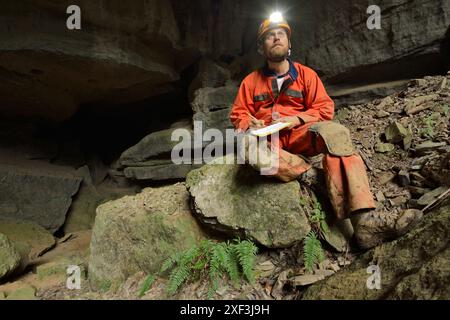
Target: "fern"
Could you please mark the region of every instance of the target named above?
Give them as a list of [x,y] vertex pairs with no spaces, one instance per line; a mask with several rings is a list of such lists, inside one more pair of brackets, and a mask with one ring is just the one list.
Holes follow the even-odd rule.
[[147,291],[149,290],[153,283],[155,279],[152,275],[148,275],[145,280],[143,284],[139,293],[139,297],[140,297],[144,296]]
[[310,219],[311,223],[313,223],[316,228],[321,236],[324,237],[325,234],[329,233],[329,227],[326,221],[326,215],[324,211],[323,211],[320,203],[315,199],[314,200],[314,209],[312,210],[312,214],[310,215]]
[[226,245],[226,250],[227,256],[226,254],[225,260],[224,267],[235,287],[238,285],[240,277],[239,264],[239,259],[237,254],[234,248],[235,247],[228,243]]
[[190,271],[188,266],[186,265],[179,265],[170,276],[169,281],[167,292],[170,294],[174,294],[184,282],[188,279],[190,275]]
[[239,260],[239,262],[242,268],[243,273],[246,279],[253,284],[255,276],[253,271],[255,262],[255,257],[257,252],[257,248],[251,242],[247,241],[241,241],[243,242],[238,242],[234,244],[234,249]]
[[203,240],[198,246],[194,246],[188,250],[182,253],[177,253],[165,261],[161,269],[161,274],[173,268],[170,275],[167,290],[168,294],[173,294],[180,288],[182,284],[194,278],[207,277],[210,285],[208,292],[208,300],[212,297],[217,290],[219,285],[219,280],[227,273],[234,285],[237,285],[241,277],[241,271],[246,280],[253,283],[255,279],[254,268],[256,258],[257,248],[252,242],[236,240],[232,243],[216,243],[210,240]]
[[307,236],[304,241],[304,255],[305,267],[309,272],[313,273],[313,268],[316,263],[320,263],[324,261],[325,255],[320,242],[317,237],[314,231],[311,231]]
[[179,253],[177,253],[165,260],[161,268],[160,273],[162,274],[171,269],[179,262],[181,258],[181,254]]

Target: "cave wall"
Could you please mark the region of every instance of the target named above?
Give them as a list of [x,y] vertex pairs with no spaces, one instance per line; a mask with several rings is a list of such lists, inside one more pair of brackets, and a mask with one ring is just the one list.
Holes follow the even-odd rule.
[[[66,9],[73,1],[28,0],[20,1],[4,0],[0,16],[0,93],[2,100],[0,114],[59,121],[70,118],[82,105],[108,105],[132,103],[173,91],[173,84],[180,80],[181,71],[206,56],[228,66],[237,80],[262,62],[257,55],[254,41],[259,22],[270,13],[275,2],[256,0],[243,1],[205,0],[184,1],[148,0],[125,2],[114,0],[89,1],[81,0],[75,3],[81,7],[82,29],[73,31],[66,28]],[[442,71],[445,62],[443,40],[450,23],[450,2],[443,0],[394,0],[369,2],[360,0],[304,1],[276,1],[278,8],[284,11],[293,28],[293,57],[315,69],[331,85],[368,83],[409,78]],[[367,10],[368,4],[379,4],[382,10],[382,30],[370,30],[366,28]]]

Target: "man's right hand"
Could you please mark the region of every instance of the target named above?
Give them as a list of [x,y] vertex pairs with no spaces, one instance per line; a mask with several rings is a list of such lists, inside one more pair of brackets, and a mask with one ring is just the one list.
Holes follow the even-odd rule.
[[265,126],[265,122],[263,120],[259,120],[255,118],[251,117],[250,120],[249,128],[253,129],[257,129],[261,128]]

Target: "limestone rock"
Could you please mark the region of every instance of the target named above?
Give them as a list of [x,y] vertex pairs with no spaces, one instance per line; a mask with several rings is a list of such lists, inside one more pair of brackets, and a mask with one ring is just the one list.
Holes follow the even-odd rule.
[[229,70],[222,67],[210,59],[205,58],[200,61],[197,75],[189,87],[189,92],[190,102],[193,99],[195,91],[200,88],[208,87],[215,88],[225,86],[226,82],[232,77]]
[[0,181],[0,218],[28,221],[38,224],[53,233],[61,227],[65,220],[66,214],[72,202],[72,196],[77,193],[81,179],[66,171],[57,170],[56,166],[44,170],[29,168],[23,168],[10,165],[0,165],[0,175],[2,178]]
[[194,112],[193,121],[202,121],[203,130],[212,129],[218,129],[224,132],[225,129],[233,127],[229,119],[229,114],[231,110],[231,107],[236,97],[238,90],[238,85],[229,85],[217,88],[209,88],[209,87],[198,89],[195,93],[195,97],[191,105]]
[[172,128],[165,130],[154,132],[150,134],[143,138],[140,142],[123,152],[119,160],[120,164],[128,166],[134,166],[138,165],[142,162],[157,157],[167,156],[166,159],[170,159],[170,154],[174,146],[176,146],[180,141],[172,141],[172,134],[177,128]]
[[425,194],[418,199],[418,205],[423,206],[429,205],[431,203],[435,200],[443,193],[449,189],[446,187],[439,187]]
[[76,196],[74,197],[73,202],[68,212],[66,220],[63,228],[65,233],[69,233],[77,231],[92,229],[94,223],[95,217],[95,211],[98,205],[104,198],[98,193],[96,188],[92,185],[88,184],[83,181],[80,187],[80,189]]
[[0,281],[13,272],[19,267],[20,263],[20,256],[12,242],[3,234],[0,233]]
[[182,164],[178,165],[174,164],[170,164],[166,165],[153,166],[139,167],[129,167],[124,170],[125,177],[140,180],[164,180],[185,178],[188,173],[192,170],[199,167],[199,165],[187,164]]
[[180,183],[174,185],[160,188],[147,188],[135,196],[128,196],[102,204],[98,208],[91,240],[89,266],[89,279],[96,286],[110,286],[115,287],[137,272],[142,271],[153,274],[158,272],[164,260],[174,253],[185,250],[201,240],[204,236],[192,214],[189,207],[189,195],[184,184]]
[[[393,76],[401,74],[409,74],[409,79],[422,70],[415,62],[419,55],[421,60],[433,65],[437,65],[436,54],[445,60],[446,51],[441,51],[440,42],[446,38],[449,22],[450,5],[446,2],[434,3],[423,0],[416,0],[408,2],[393,1],[383,5],[382,29],[375,32],[366,27],[367,19],[362,19],[360,14],[349,15],[349,11],[363,13],[367,11],[367,3],[361,2],[335,2],[331,4],[327,1],[321,0],[311,8],[300,7],[298,14],[306,14],[305,10],[309,10],[309,16],[314,15],[313,21],[328,21],[327,17],[333,16],[334,23],[322,23],[317,25],[312,35],[307,26],[309,19],[303,16],[303,26],[300,37],[305,40],[293,45],[293,52],[305,52],[305,60],[312,67],[337,80],[343,81],[351,79],[359,79],[362,83],[369,72],[373,79],[375,73],[384,72]],[[411,63],[417,67],[411,69]],[[342,31],[350,29],[355,32]],[[415,51],[420,47],[419,53]],[[392,63],[391,58],[397,62]]]
[[194,203],[194,207],[198,217],[206,227],[226,233],[232,237],[247,237],[265,246],[273,248],[289,246],[304,239],[310,229],[306,214],[301,206],[299,194],[300,187],[298,182],[281,183],[276,180],[261,176],[253,168],[243,165],[211,164],[189,172],[186,183]]
[[[179,79],[178,67],[186,65],[180,60],[176,66],[174,57],[181,52],[175,48],[179,36],[179,32],[171,4],[166,1],[155,0],[122,6],[118,3],[105,5],[99,2],[81,1],[76,4],[82,9],[82,28],[67,36],[68,29],[55,16],[56,12],[66,15],[67,4],[38,0],[34,0],[27,3],[5,2],[0,28],[4,30],[0,50],[4,56],[0,65],[0,75],[9,79],[0,85],[0,92],[3,97],[2,111],[21,116],[32,116],[54,121],[61,121],[73,115],[82,103],[97,102],[112,104],[131,102],[169,91],[170,83]],[[24,24],[18,25],[13,23],[19,14]],[[152,39],[151,44],[141,38]],[[25,99],[22,92],[28,92]]]
[[9,220],[0,220],[0,232],[7,236],[12,242],[22,257],[22,262],[24,265],[42,255],[53,247],[54,247],[56,243],[53,235],[39,225],[28,222]]
[[337,220],[330,224],[329,225],[329,232],[324,234],[324,240],[338,252],[344,252],[350,248],[350,239],[352,238],[354,230],[352,225],[348,218],[344,220]]
[[387,141],[391,143],[396,143],[400,142],[406,137],[408,133],[406,128],[401,124],[397,122],[393,122],[386,130],[385,134],[386,138]]
[[[358,258],[346,269],[307,289],[302,299],[314,300],[319,299],[403,299],[421,300],[450,299],[450,294],[450,248],[447,243],[450,236],[450,205],[447,200],[447,204],[425,216],[418,226],[402,237],[392,242],[386,243],[367,252]],[[369,290],[365,284],[370,276],[365,270],[371,265],[378,265],[381,277],[381,290]]]
[[394,145],[390,143],[386,143],[378,142],[375,147],[375,151],[379,153],[386,153],[391,152],[395,150],[395,145]]
[[416,113],[430,108],[433,106],[431,103],[426,103],[434,100],[439,97],[438,96],[437,94],[431,94],[433,95],[422,96],[416,97],[407,103],[405,110],[406,114],[411,115]]

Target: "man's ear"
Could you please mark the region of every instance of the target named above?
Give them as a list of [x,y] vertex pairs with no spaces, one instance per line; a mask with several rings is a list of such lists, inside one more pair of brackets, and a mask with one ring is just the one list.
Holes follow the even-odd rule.
[[264,56],[264,52],[263,47],[261,44],[259,44],[257,50],[257,51],[260,55]]

